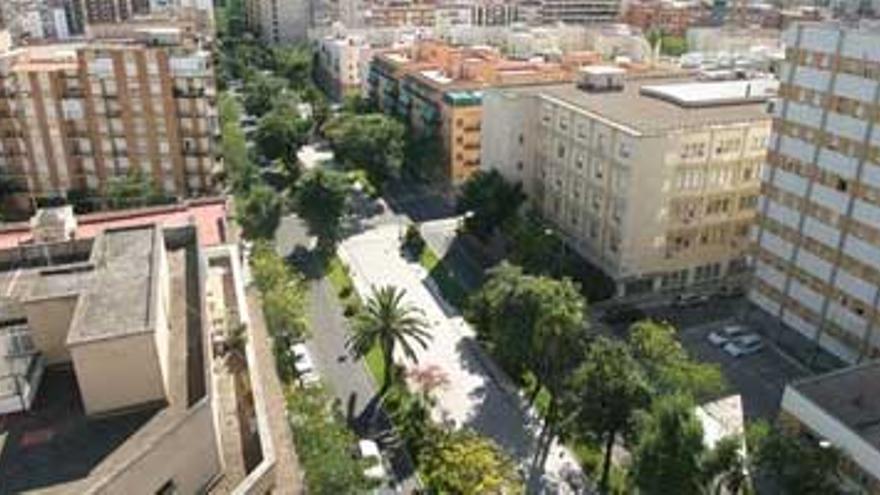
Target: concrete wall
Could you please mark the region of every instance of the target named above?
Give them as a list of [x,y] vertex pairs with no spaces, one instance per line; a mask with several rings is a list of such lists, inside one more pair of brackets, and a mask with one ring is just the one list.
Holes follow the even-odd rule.
[[170,330],[168,320],[168,315],[170,310],[169,301],[170,284],[167,254],[163,241],[160,237],[155,245],[159,248],[157,252],[158,267],[155,272],[159,281],[152,287],[153,293],[152,297],[153,305],[151,309],[153,313],[154,337],[163,379],[163,383],[166,391],[170,388],[169,357]]
[[146,403],[165,400],[165,390],[153,333],[144,333],[126,337],[84,343],[72,346],[70,350],[73,360],[77,379],[86,413],[90,415],[109,412]]
[[214,417],[209,396],[188,411],[179,422],[174,423],[162,434],[145,442],[142,452],[129,463],[122,465],[111,474],[96,482],[87,493],[92,494],[121,494],[156,493],[166,482],[173,481],[177,493],[186,494],[202,493],[207,484],[221,472],[221,466],[214,426]]
[[71,362],[71,356],[66,345],[67,335],[78,299],[77,295],[65,297],[32,301],[26,303],[25,307],[28,323],[33,341],[46,360],[47,364],[54,364]]

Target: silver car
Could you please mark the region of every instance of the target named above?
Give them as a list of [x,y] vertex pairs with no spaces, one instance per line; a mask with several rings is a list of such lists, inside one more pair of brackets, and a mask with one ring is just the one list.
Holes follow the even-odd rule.
[[714,330],[708,334],[707,338],[709,342],[717,346],[722,346],[738,338],[748,335],[748,329],[742,325],[728,325],[720,329]]
[[761,337],[755,334],[747,334],[731,341],[724,345],[723,350],[732,356],[736,358],[756,353],[763,349],[763,343]]

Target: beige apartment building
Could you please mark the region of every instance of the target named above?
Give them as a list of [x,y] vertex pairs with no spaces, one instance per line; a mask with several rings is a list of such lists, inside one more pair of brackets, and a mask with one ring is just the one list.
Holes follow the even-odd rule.
[[23,47],[0,54],[0,174],[28,199],[63,196],[72,190],[104,192],[111,179],[125,175],[135,169],[142,170],[163,192],[178,196],[200,195],[213,190],[213,177],[221,165],[217,145],[219,134],[215,105],[215,85],[210,51],[201,49],[177,28],[145,28],[129,30],[128,39],[94,39],[84,42]]
[[690,287],[711,289],[743,282],[746,265],[744,255],[749,244],[748,231],[754,217],[770,125],[766,100],[775,93],[776,83],[768,79],[746,81],[698,82],[694,80],[628,76],[621,68],[600,66],[583,68],[577,85],[571,84],[488,90],[483,96],[482,168],[497,169],[509,180],[522,183],[532,205],[560,230],[570,246],[614,279],[619,296],[633,296],[659,291],[675,291]]
[[806,24],[785,31],[786,58],[781,70],[780,103],[776,106],[756,232],[755,280],[749,296],[754,303],[818,346],[848,363],[880,357],[880,187],[880,131],[877,127],[880,95],[880,32],[843,29],[830,25]]

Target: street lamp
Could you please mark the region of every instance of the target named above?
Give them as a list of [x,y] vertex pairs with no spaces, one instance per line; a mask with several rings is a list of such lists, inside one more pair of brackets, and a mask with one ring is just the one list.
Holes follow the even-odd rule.
[[467,221],[473,218],[475,215],[474,211],[468,209],[459,219],[458,230],[463,231]]
[[556,275],[560,277],[562,276],[562,266],[564,259],[566,251],[565,252],[566,247],[565,242],[561,234],[557,234],[553,229],[549,228],[544,228],[544,235],[550,238],[558,237],[560,245],[560,251],[557,257]]

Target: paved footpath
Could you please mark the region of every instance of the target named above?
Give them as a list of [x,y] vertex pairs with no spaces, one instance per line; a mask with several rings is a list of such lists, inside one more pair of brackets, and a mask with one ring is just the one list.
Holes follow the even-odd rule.
[[[361,295],[368,296],[373,286],[393,285],[406,290],[405,302],[424,310],[433,339],[425,351],[417,346],[419,364],[403,363],[409,367],[423,368],[429,366],[439,366],[449,383],[436,392],[438,403],[434,413],[437,420],[454,422],[456,426],[469,427],[493,439],[524,467],[530,465],[540,424],[533,413],[527,410],[516,388],[476,344],[473,331],[458,313],[440,298],[426,272],[422,267],[403,258],[399,253],[397,226],[390,225],[378,227],[348,239],[340,247],[340,256],[351,268],[351,274],[356,288]],[[549,493],[567,493],[563,486],[551,486],[561,479],[562,473],[580,472],[576,460],[568,450],[554,444],[547,462],[545,477],[545,491]]]

